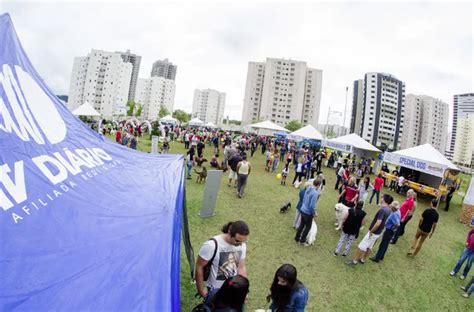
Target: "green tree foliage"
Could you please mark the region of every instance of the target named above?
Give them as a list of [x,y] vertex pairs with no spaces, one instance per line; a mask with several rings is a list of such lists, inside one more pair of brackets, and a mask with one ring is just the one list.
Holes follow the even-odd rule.
[[191,117],[191,114],[188,114],[187,112],[178,109],[173,112],[173,117],[175,118],[182,123],[185,123],[189,121]]
[[299,121],[295,120],[290,120],[285,126],[285,128],[293,132],[301,128],[302,126],[302,125]]
[[136,114],[134,115],[138,116],[136,117],[141,116],[143,109],[143,105],[139,103],[137,103],[137,107]]
[[160,106],[160,109],[158,114],[159,118],[165,117],[166,116],[170,114],[168,110],[165,106],[161,105],[163,106]]
[[130,100],[127,103],[127,116],[133,116],[135,111],[136,105],[136,103],[134,101]]

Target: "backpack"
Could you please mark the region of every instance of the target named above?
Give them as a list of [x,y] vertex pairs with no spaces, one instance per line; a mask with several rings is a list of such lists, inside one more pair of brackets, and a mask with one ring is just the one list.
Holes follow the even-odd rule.
[[209,239],[215,242],[215,247],[213,255],[206,265],[203,270],[203,280],[206,281],[207,281],[209,277],[211,272],[212,264],[216,255],[218,249],[218,245],[216,239],[214,238]]

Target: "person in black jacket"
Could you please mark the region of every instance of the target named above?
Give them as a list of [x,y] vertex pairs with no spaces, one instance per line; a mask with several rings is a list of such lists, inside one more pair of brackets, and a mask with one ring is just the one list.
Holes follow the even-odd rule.
[[346,244],[344,253],[343,254],[344,257],[348,255],[350,251],[352,244],[353,240],[357,238],[359,234],[360,227],[365,223],[365,219],[366,213],[362,210],[364,203],[363,201],[358,201],[355,207],[348,210],[348,213],[343,223],[341,236],[335,251],[334,252],[334,256],[338,256],[341,250],[343,245]]

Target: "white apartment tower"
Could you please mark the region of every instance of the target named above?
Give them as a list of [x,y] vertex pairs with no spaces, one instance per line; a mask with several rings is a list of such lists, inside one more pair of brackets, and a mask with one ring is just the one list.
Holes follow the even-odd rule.
[[454,150],[453,161],[456,164],[466,167],[470,167],[474,169],[474,113],[464,114],[464,115],[458,119]]
[[367,141],[376,146],[384,146],[389,149],[394,150],[398,149],[401,144],[401,139],[404,130],[405,90],[405,83],[399,80],[390,74],[380,73],[366,73],[364,80],[356,80],[354,83],[353,105],[351,123],[351,132],[359,135]]
[[453,124],[452,128],[450,150],[454,152],[457,133],[457,129],[458,119],[465,117],[470,113],[474,113],[474,93],[466,93],[464,94],[454,95],[453,102]]
[[90,103],[104,118],[112,118],[112,116],[123,113],[122,107],[125,107],[128,100],[129,90],[132,72],[132,64],[124,62],[119,53],[108,52],[99,50],[93,50],[85,57],[76,57],[74,61],[70,84],[68,103],[68,109],[73,110],[80,106],[86,101]]
[[403,136],[401,142],[401,148],[403,149],[424,144],[429,143],[441,153],[443,154],[446,148],[449,113],[449,108],[448,104],[429,96],[408,94],[406,100]]
[[267,58],[265,62],[249,62],[248,69],[242,119],[243,125],[247,125],[258,121],[269,120],[281,126],[285,126],[289,121],[294,120],[301,122],[304,125],[310,124],[317,128],[318,124],[321,97],[322,79],[322,70],[316,69],[308,68],[306,62],[283,59]]
[[175,81],[161,77],[153,77],[146,79],[138,78],[136,93],[135,102],[143,105],[142,117],[153,121],[158,119],[158,116],[161,106],[165,106],[170,113],[173,113],[175,92]]
[[211,122],[216,125],[221,126],[224,114],[225,102],[226,95],[225,93],[210,89],[200,90],[196,89],[194,93],[192,112],[193,117],[196,117],[202,120],[205,124]]

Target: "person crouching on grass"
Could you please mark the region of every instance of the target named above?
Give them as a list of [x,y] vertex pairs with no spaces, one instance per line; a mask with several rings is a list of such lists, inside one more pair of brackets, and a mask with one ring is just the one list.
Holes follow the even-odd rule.
[[364,264],[378,238],[384,230],[386,221],[391,213],[391,209],[389,206],[393,201],[393,197],[388,194],[383,194],[381,202],[381,206],[374,217],[368,232],[363,239],[359,244],[355,257],[352,261],[351,261],[346,264],[350,266],[354,266],[359,263]]
[[272,303],[269,308],[272,311],[286,311],[297,312],[304,311],[308,301],[309,293],[307,289],[297,278],[297,270],[292,264],[284,264],[276,271],[273,282],[270,289],[270,293],[267,297],[267,301]]

